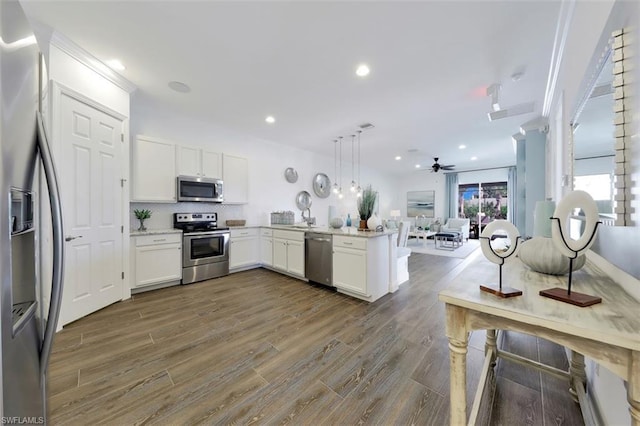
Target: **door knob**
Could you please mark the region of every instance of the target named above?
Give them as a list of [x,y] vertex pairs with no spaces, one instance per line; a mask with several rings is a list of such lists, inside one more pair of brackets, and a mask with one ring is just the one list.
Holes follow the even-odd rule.
[[67,236],[65,237],[65,241],[68,242],[74,240],[78,238],[82,238],[81,234],[80,236]]

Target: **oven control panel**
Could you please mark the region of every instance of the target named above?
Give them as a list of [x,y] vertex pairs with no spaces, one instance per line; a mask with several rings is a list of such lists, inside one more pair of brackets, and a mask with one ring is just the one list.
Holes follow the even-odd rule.
[[176,223],[183,222],[217,222],[217,213],[174,213],[174,219]]

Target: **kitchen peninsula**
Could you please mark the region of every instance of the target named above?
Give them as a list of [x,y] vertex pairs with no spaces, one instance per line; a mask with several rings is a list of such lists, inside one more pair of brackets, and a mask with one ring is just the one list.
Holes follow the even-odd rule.
[[380,232],[364,231],[345,227],[339,229],[293,225],[272,225],[268,226],[231,227],[230,269],[231,273],[258,267],[264,267],[306,281],[304,264],[305,254],[305,231],[333,236],[332,252],[333,256],[333,282],[338,292],[367,301],[372,302],[385,295],[397,290],[396,242],[397,230]]

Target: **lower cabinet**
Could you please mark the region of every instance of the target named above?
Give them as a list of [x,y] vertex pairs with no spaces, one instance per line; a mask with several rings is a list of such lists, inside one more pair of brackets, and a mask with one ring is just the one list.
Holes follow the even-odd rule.
[[261,228],[260,231],[260,263],[265,266],[273,266],[273,231],[268,228]]
[[178,284],[182,278],[182,235],[177,233],[171,234],[163,234],[145,235],[133,237],[132,245],[134,246],[132,252],[134,256],[133,262],[134,266],[134,270],[133,289],[137,288],[170,283]]
[[389,291],[389,248],[387,238],[364,238],[340,236],[333,236],[333,283],[339,291],[370,302],[378,299]]
[[259,241],[257,228],[244,228],[242,229],[231,229],[230,234],[229,265],[230,269],[246,268],[255,266],[260,263],[259,254]]
[[280,270],[299,277],[305,277],[304,257],[305,253],[304,232],[297,231],[273,230],[273,268]]

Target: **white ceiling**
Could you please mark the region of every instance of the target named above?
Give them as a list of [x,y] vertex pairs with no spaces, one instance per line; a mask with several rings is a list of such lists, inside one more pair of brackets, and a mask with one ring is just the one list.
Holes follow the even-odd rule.
[[[200,119],[260,138],[333,156],[333,139],[353,133],[360,124],[370,122],[376,127],[362,134],[362,164],[394,173],[415,173],[415,162],[429,166],[436,155],[442,164],[456,164],[459,170],[516,164],[511,139],[522,123],[541,115],[560,1],[438,1],[410,2],[388,1],[343,2],[95,1],[30,1],[23,2],[27,14],[34,20],[64,35],[103,61],[118,57],[128,68],[120,73],[139,88],[139,95]],[[484,90],[493,83],[502,83],[501,107],[534,101],[536,112],[489,122],[490,101]],[[174,93],[166,84],[174,79],[192,86],[189,94]],[[371,67],[371,74],[365,79],[355,77],[356,66],[363,61]],[[510,78],[515,71],[526,71],[518,82]],[[264,120],[267,115],[275,115],[276,123],[269,126]],[[346,145],[343,158],[350,159],[350,144]],[[468,145],[464,151],[457,149],[460,144]]]

